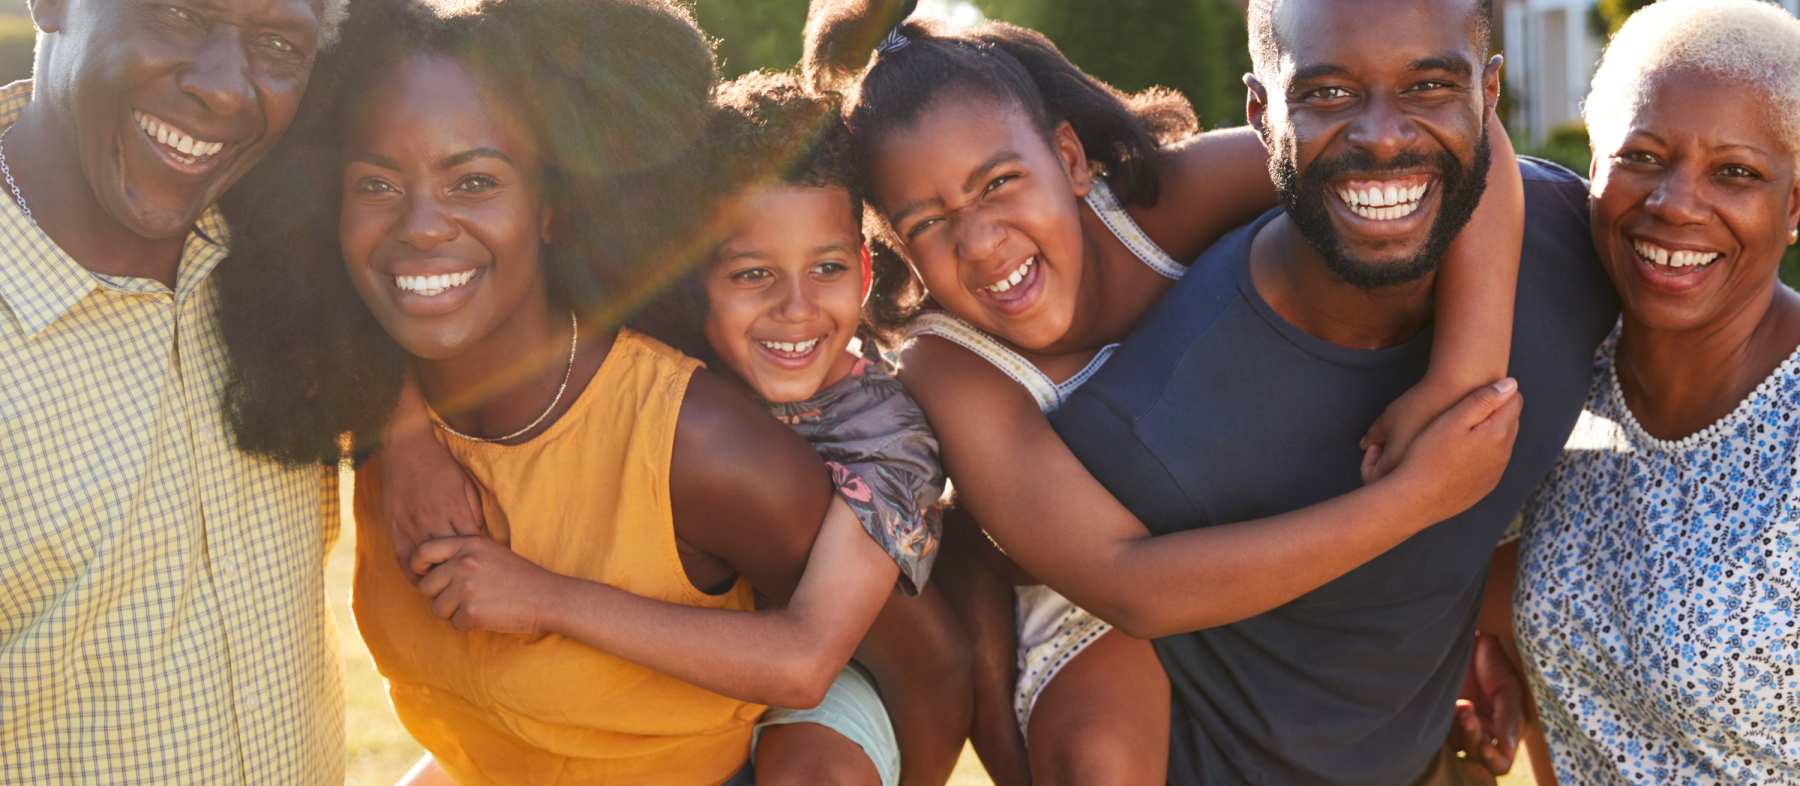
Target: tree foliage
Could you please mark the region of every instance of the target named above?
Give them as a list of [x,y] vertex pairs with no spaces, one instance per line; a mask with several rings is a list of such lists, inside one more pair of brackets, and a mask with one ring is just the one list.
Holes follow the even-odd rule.
[[808,7],[808,0],[694,0],[695,19],[704,31],[715,40],[722,73],[728,79],[759,69],[778,71],[787,69],[798,63],[802,55],[803,39],[802,34]]
[[1037,30],[1052,40],[1072,62],[1091,74],[1129,92],[1160,85],[1182,91],[1192,102],[1205,128],[1244,123],[1245,91],[1241,76],[1251,69],[1244,12],[1230,0],[978,0],[975,4],[990,16]]
[[1596,36],[1608,39],[1619,30],[1627,18],[1638,10],[1651,4],[1655,0],[1599,0],[1590,10],[1590,23]]

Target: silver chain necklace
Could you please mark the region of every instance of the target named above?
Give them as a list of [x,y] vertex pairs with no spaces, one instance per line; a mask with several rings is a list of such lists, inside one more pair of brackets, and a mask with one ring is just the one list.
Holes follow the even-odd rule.
[[9,126],[4,130],[0,132],[0,175],[4,175],[5,182],[10,188],[15,200],[29,221],[36,227],[35,219],[22,194],[8,168],[5,158],[3,143],[5,137],[14,126]]
[[[572,333],[569,358],[563,381],[549,406],[535,419],[528,425],[510,434],[494,438],[482,438],[461,433],[440,420],[433,418],[434,425],[452,435],[471,441],[491,443],[505,441],[519,436],[533,429],[547,417],[554,409],[564,392],[571,375],[576,352],[578,333],[578,323],[575,314],[571,312]],[[0,148],[0,170],[4,169],[3,148]],[[0,131],[0,144],[3,144],[4,133]]]

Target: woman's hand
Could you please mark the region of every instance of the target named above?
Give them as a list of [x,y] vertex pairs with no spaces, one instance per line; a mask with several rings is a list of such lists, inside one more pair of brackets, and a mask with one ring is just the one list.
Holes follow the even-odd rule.
[[[1419,436],[1388,480],[1413,486],[1404,497],[1424,506],[1425,520],[1442,521],[1465,511],[1495,489],[1510,459],[1523,401],[1515,380],[1507,378],[1475,390],[1429,425]],[[1364,472],[1369,470],[1369,461],[1365,461]]]
[[413,570],[414,548],[420,543],[433,538],[482,534],[485,525],[479,490],[473,480],[434,436],[424,399],[410,373],[387,429],[378,461],[383,512],[401,571],[416,585],[421,575]]
[[424,575],[418,585],[422,594],[432,599],[431,610],[436,617],[450,621],[454,628],[463,632],[477,629],[500,633],[534,634],[551,632],[551,607],[562,594],[562,586],[569,578],[547,571],[489,538],[478,536],[433,538],[420,544],[413,554],[411,568]]

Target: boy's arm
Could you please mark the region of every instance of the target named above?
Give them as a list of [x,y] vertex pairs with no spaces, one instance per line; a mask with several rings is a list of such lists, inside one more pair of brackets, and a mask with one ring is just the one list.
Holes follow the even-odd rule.
[[1515,153],[1497,116],[1490,119],[1488,133],[1492,155],[1486,190],[1472,218],[1454,241],[1438,272],[1436,287],[1436,331],[1429,368],[1424,379],[1389,406],[1361,442],[1366,453],[1363,478],[1367,483],[1391,471],[1423,428],[1470,391],[1504,377],[1508,368],[1513,313],[1524,222],[1523,187]]
[[397,559],[403,573],[416,584],[420,577],[412,568],[414,547],[429,538],[481,534],[485,525],[479,490],[465,471],[435,437],[426,402],[409,368],[396,407],[383,433],[380,461],[383,512]]
[[832,489],[822,461],[799,436],[705,372],[697,372],[689,383],[675,437],[670,484],[676,537],[691,547],[723,562],[783,608],[761,612],[706,609],[644,598],[611,587],[548,573],[487,538],[461,537],[426,541],[413,557],[415,568],[440,562],[419,585],[433,599],[432,612],[463,629],[479,628],[504,632],[556,632],[723,695],[792,709],[815,706],[848,660],[894,586],[899,570]]
[[843,502],[833,502],[802,580],[787,607],[757,612],[702,608],[642,597],[606,585],[550,573],[485,537],[438,538],[419,545],[413,566],[428,569],[419,590],[433,599],[432,612],[461,630],[478,629],[521,634],[556,633],[716,693],[751,702],[800,709],[816,706],[848,659],[896,580],[898,569],[867,536]]

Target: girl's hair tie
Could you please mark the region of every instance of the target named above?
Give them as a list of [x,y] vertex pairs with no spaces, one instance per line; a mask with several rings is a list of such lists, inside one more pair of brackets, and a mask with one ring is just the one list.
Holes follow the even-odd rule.
[[901,26],[897,24],[876,48],[876,52],[884,54],[891,54],[907,47],[912,41],[901,32]]

